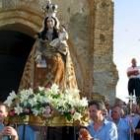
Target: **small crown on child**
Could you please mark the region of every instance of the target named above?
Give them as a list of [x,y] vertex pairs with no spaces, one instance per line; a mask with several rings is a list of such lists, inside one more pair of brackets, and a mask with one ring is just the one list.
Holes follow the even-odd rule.
[[46,7],[45,8],[46,17],[52,16],[50,17],[56,17],[57,9],[58,9],[58,5],[54,4],[51,3],[51,0],[48,0],[47,3]]

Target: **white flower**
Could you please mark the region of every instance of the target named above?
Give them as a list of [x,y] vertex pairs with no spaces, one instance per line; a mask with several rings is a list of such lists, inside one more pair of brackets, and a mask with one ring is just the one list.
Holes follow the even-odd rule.
[[48,97],[47,99],[45,96],[39,94],[35,94],[37,95],[35,96],[37,101],[41,103],[49,103]]
[[76,120],[80,120],[82,117],[81,113],[75,112],[73,116],[73,119]]
[[15,113],[19,115],[21,113],[23,113],[23,108],[19,106],[19,105],[18,103],[16,107],[14,107]]
[[15,99],[17,96],[15,92],[13,90],[10,94],[10,97],[13,99]]
[[57,84],[53,84],[50,89],[53,94],[58,94],[60,90],[59,91],[59,86]]
[[81,104],[80,105],[84,107],[87,107],[88,105],[88,101],[86,97],[83,97],[81,100]]
[[35,109],[37,108],[32,108],[32,111],[35,116],[39,115],[39,110]]
[[40,87],[39,88],[38,87],[39,91],[44,91],[46,89],[43,87],[38,86]]
[[87,98],[83,97],[82,99],[75,99],[74,105],[78,107],[87,107],[88,106],[88,102]]
[[3,103],[7,104],[8,108],[9,107],[12,105],[13,101],[13,100],[17,98],[17,96],[14,91],[12,91],[5,102]]
[[26,96],[30,96],[30,95],[34,94],[33,89],[29,88],[31,89],[28,89],[24,90],[24,89],[20,91],[20,93],[18,94],[25,95],[26,93]]
[[28,100],[31,95],[34,95],[33,90],[34,89],[29,88],[31,89],[25,90],[21,90],[19,94],[20,98],[19,96],[21,102],[29,101]]
[[28,102],[31,106],[31,107],[35,106],[37,102],[37,98],[34,96],[33,98],[29,98],[28,101]]

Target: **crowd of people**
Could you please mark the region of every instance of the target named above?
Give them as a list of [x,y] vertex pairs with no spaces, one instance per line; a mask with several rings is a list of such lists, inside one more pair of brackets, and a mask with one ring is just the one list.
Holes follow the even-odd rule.
[[[127,68],[128,84],[128,95],[130,96],[128,104],[119,99],[117,99],[115,103],[112,107],[110,105],[109,107],[109,102],[95,101],[93,101],[89,102],[89,107],[88,105],[90,119],[91,121],[89,125],[85,128],[81,128],[79,132],[79,140],[140,140],[140,89],[140,69],[138,65],[137,67],[137,62],[135,58],[132,58],[131,62],[131,66]],[[133,99],[134,95],[136,98],[136,102],[132,101],[135,99]]]
[[109,104],[99,100],[100,101],[95,100],[97,101],[90,101],[88,106],[89,112],[90,122],[88,126],[86,127],[81,127],[80,131],[79,132],[79,140],[140,140],[140,108],[137,104],[133,104],[132,107],[132,111],[130,115],[129,111],[130,105],[126,105],[125,102],[121,101],[122,100],[117,100],[113,107],[109,107]]

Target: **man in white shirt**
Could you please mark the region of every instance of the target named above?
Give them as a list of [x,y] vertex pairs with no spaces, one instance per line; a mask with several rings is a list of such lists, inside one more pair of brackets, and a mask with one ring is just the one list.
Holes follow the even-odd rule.
[[128,89],[129,95],[134,95],[135,92],[136,99],[138,104],[140,96],[140,73],[139,69],[137,65],[136,59],[134,57],[131,61],[132,65],[131,67],[128,67],[127,71],[127,75],[129,79],[128,84]]

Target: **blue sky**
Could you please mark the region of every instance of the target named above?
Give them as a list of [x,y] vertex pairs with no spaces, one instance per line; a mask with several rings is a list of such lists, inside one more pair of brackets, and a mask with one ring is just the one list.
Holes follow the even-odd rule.
[[119,78],[120,78],[118,82],[116,92],[118,97],[126,101],[127,101],[128,94],[127,87],[128,79],[126,74],[126,70],[131,64],[131,58],[135,57],[137,60],[137,65],[139,65],[140,67],[140,14],[140,0],[114,0],[114,14],[115,12],[114,19],[114,61],[117,66],[117,68],[119,72]]

